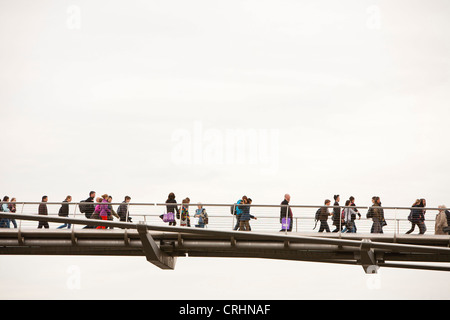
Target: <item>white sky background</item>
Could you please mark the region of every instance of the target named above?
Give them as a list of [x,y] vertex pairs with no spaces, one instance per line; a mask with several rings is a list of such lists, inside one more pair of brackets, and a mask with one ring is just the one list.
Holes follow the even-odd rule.
[[[179,199],[189,196],[192,202],[232,203],[246,193],[258,204],[280,204],[286,191],[292,195],[292,204],[318,204],[338,193],[345,199],[354,194],[359,205],[370,205],[371,196],[380,195],[384,205],[410,206],[417,197],[427,198],[429,207],[450,203],[448,189],[450,70],[450,4],[446,1],[152,1],[0,1],[0,103],[3,153],[0,169],[0,191],[19,200],[37,201],[46,193],[51,201],[61,201],[70,193],[76,201],[86,198],[89,190],[111,194],[118,200],[128,193],[135,202],[165,202],[168,193],[174,191]],[[11,275],[0,283],[0,298],[176,298],[185,299],[220,298],[294,299],[313,298],[449,298],[449,288],[441,286],[450,280],[448,273],[382,269],[375,290],[361,268],[294,262],[179,258],[175,272],[161,271],[140,258],[54,257],[4,257],[0,257],[0,273]],[[268,158],[251,163],[247,144],[243,161],[226,162],[226,155],[217,152],[227,132],[245,129],[276,135],[274,140],[258,138],[255,145],[258,150],[270,150]],[[67,284],[70,266],[77,266],[81,273],[81,288],[71,290]],[[180,160],[173,155],[190,153],[192,158]],[[201,141],[195,138],[197,128],[201,128]],[[247,275],[244,281],[238,274],[244,269]],[[205,267],[205,282],[198,280]],[[190,137],[192,144],[180,149]]]

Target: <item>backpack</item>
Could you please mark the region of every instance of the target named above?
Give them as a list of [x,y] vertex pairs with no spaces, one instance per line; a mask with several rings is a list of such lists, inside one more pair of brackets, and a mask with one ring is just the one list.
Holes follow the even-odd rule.
[[86,211],[87,205],[85,201],[80,201],[79,207],[79,211],[82,213],[85,213]]
[[315,224],[313,230],[315,229],[319,220],[321,211],[321,208],[320,208],[316,211],[315,216]]
[[204,224],[208,224],[208,215],[206,211],[205,210],[204,208],[202,212],[203,214],[203,222]]
[[318,221],[320,216],[321,210],[321,208],[320,208],[316,211],[315,216],[315,221]]

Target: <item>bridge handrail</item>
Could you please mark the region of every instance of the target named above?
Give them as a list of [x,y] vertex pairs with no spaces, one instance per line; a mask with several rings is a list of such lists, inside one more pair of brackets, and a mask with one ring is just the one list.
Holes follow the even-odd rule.
[[[278,207],[301,208],[313,208],[318,209],[326,205],[302,205],[290,204],[286,205],[278,204],[247,204],[225,203],[221,204],[215,203],[201,203],[202,206],[215,207],[225,207],[240,206],[259,207],[274,208]],[[330,205],[325,207],[332,209],[332,208],[338,208],[367,209],[374,208],[381,208],[385,210],[424,210],[426,211],[431,210],[433,211],[450,210],[450,208],[421,207],[388,206],[347,206],[343,205],[335,206]],[[90,205],[95,204],[103,204],[99,202],[45,202],[31,201],[33,202],[20,202],[0,201],[0,204],[30,205],[37,205],[41,204],[52,205],[60,205],[67,204],[71,206],[75,205],[86,204]],[[197,206],[197,203],[178,203],[136,202],[130,202],[129,205],[136,206],[168,206],[166,205],[175,206]],[[125,204],[122,202],[108,202],[109,205],[120,205]]]

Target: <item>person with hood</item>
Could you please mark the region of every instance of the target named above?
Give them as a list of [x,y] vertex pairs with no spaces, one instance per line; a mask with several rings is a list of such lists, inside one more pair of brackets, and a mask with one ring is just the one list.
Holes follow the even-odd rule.
[[[100,204],[96,206],[95,210],[94,212],[99,214],[100,219],[105,221],[108,220],[108,214],[111,212],[109,208],[108,196],[109,195],[105,194],[103,196],[102,194],[102,199]],[[104,226],[97,226],[97,229],[106,229],[106,227]]]
[[444,229],[449,227],[447,214],[448,210],[446,210],[446,206],[441,204],[438,208],[440,209],[437,215],[436,214],[435,225],[435,234],[438,235],[448,235],[449,233],[445,231],[444,230]]
[[235,204],[234,209],[236,217],[236,223],[234,229],[235,231],[239,229],[240,227],[240,219],[242,211],[241,207],[244,207],[240,205],[244,203],[248,200],[247,196],[244,195],[241,199],[237,201],[236,206]]
[[250,206],[252,202],[252,199],[248,198],[246,198],[243,202],[243,204],[247,204],[244,206],[240,205],[240,212],[241,210],[240,219],[240,226],[239,230],[242,231],[251,231],[251,228],[249,223],[250,219],[254,219],[256,220],[258,219],[254,216],[250,214]]

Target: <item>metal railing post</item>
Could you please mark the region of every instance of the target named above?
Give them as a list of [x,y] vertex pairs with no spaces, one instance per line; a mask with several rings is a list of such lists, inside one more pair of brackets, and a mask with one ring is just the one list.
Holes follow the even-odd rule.
[[[75,203],[73,216],[74,220],[76,217],[76,213],[78,205],[79,204]],[[73,225],[72,223],[71,228],[73,228],[74,230],[75,226],[74,223]]]
[[235,222],[234,224],[235,216],[236,204],[233,204],[232,220],[232,227],[231,225],[232,230],[234,230]]

